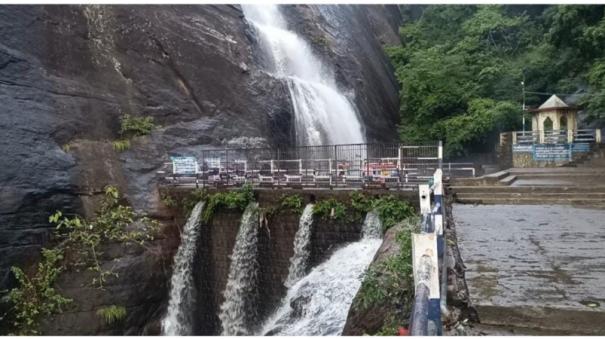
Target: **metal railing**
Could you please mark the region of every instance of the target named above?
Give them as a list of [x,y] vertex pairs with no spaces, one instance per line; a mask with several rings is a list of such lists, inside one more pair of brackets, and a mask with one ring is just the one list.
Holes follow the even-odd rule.
[[[195,174],[179,175],[173,163],[167,162],[158,173],[163,183],[176,184],[194,183],[199,186],[235,186],[247,183],[256,186],[287,187],[327,187],[331,188],[346,187],[378,187],[392,189],[415,189],[418,183],[427,181],[442,161],[442,147],[441,142],[425,145],[379,144],[358,144],[311,146],[304,146],[272,149],[268,148],[227,148],[202,150],[194,159],[199,169]],[[450,175],[475,175],[473,164],[450,163],[447,170]]]
[[[444,232],[444,223],[445,201],[443,195],[442,170],[436,169],[431,184],[419,184],[420,211],[422,216],[421,232],[412,235],[412,249],[415,295],[410,324],[410,334],[415,336],[442,335],[442,314],[447,314],[447,253]],[[441,278],[438,274],[441,266]],[[434,199],[430,200],[432,194]]]
[[601,143],[601,129],[577,129],[573,130],[561,129],[559,130],[543,130],[521,131],[513,131],[512,144],[528,145],[535,144],[553,144],[576,143]]

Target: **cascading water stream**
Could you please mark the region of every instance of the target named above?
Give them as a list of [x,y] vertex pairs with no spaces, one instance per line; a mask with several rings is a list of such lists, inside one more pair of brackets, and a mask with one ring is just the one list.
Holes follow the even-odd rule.
[[294,246],[294,253],[290,260],[290,265],[287,278],[284,284],[287,288],[292,286],[305,275],[307,270],[310,256],[311,227],[313,222],[313,204],[307,204],[300,218],[299,227],[295,235]]
[[192,210],[181,235],[181,243],[174,258],[173,273],[171,279],[171,286],[169,302],[166,315],[162,321],[162,334],[171,336],[188,335],[192,335],[192,316],[195,299],[193,286],[192,267],[192,262],[196,251],[198,239],[200,234],[200,218],[204,206],[204,202],[198,202]]
[[224,292],[225,302],[221,305],[219,317],[222,325],[222,335],[250,335],[252,328],[256,325],[257,319],[256,305],[258,294],[256,281],[259,267],[257,259],[258,245],[259,213],[258,203],[249,203],[243,214],[233,250],[227,284]]
[[335,80],[334,72],[320,61],[313,53],[308,43],[294,32],[288,30],[286,23],[277,5],[242,5],[246,19],[253,24],[273,61],[275,70],[276,76],[287,79],[289,89],[295,112],[295,125],[297,144],[304,145],[339,144],[364,143],[365,139],[359,119],[353,105],[345,95],[339,90]]
[[365,236],[359,241],[348,245],[338,250],[325,262],[319,265],[289,288],[288,292],[281,305],[269,318],[258,335],[308,336],[315,335],[340,335],[344,327],[350,306],[361,284],[363,275],[381,244],[380,231],[375,231],[376,227],[381,227],[379,219],[374,217],[366,218],[363,228]]
[[371,238],[378,239],[382,238],[382,223],[380,217],[376,211],[369,211],[366,215],[362,229],[362,236],[365,238]]

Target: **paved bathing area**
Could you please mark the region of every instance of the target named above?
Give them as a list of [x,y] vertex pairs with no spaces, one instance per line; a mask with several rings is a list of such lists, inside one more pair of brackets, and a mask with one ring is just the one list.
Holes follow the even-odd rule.
[[453,212],[461,255],[467,268],[466,277],[471,299],[478,312],[480,320],[484,324],[508,327],[537,328],[560,334],[605,334],[605,210],[578,208],[563,206],[529,205],[470,205],[454,204]]

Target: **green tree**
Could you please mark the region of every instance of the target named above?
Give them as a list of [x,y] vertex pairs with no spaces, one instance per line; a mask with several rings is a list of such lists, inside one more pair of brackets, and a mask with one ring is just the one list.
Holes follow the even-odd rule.
[[602,117],[605,110],[605,78],[604,74],[605,26],[604,6],[514,6],[492,5],[469,6],[433,5],[426,7],[417,19],[406,23],[400,30],[402,46],[387,48],[401,86],[400,137],[403,142],[415,143],[439,139],[445,139],[447,155],[460,155],[492,145],[497,132],[519,128],[521,117],[521,81],[525,80],[526,104],[535,106],[544,101],[546,93],[570,93],[587,89],[581,102],[592,117]]

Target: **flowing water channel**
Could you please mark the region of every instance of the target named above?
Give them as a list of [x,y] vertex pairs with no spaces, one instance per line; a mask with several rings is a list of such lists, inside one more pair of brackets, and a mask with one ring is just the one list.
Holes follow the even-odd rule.
[[250,335],[251,328],[255,327],[257,319],[256,304],[258,299],[257,280],[259,267],[257,258],[258,246],[259,212],[258,203],[253,202],[249,204],[243,214],[232,255],[227,284],[224,294],[225,300],[221,306],[219,316],[222,326],[222,335]]
[[349,244],[335,251],[329,259],[315,268],[307,275],[302,278],[290,287],[281,305],[267,320],[258,335],[310,336],[315,335],[340,335],[344,327],[351,303],[361,285],[364,273],[382,242],[380,238],[381,229],[380,219],[373,213],[370,217],[366,217],[363,227],[364,235],[360,241]]
[[337,86],[333,70],[322,62],[312,51],[310,46],[304,39],[294,32],[288,29],[287,24],[277,5],[242,5],[246,19],[254,25],[268,55],[273,61],[275,75],[287,80],[291,98],[295,113],[295,125],[297,145],[341,144],[364,143],[365,139],[360,121],[354,106],[351,102]]
[[286,287],[291,287],[306,274],[310,258],[310,247],[313,217],[313,210],[314,204],[307,204],[299,220],[299,227],[295,235],[294,246],[294,253],[290,260],[289,272],[285,284]]
[[194,256],[196,252],[198,240],[200,233],[200,220],[202,211],[204,206],[204,202],[198,202],[192,210],[181,235],[181,243],[175,255],[171,280],[171,286],[168,309],[166,315],[162,321],[162,335],[192,335],[193,311],[195,304],[195,292],[192,273],[192,264]]
[[[362,226],[362,237],[360,241],[348,244],[335,251],[328,260],[309,271],[314,204],[307,204],[301,216],[293,244],[294,253],[290,260],[289,273],[284,285],[289,288],[286,296],[276,310],[263,324],[258,316],[257,307],[259,294],[257,280],[259,272],[258,256],[259,212],[258,203],[250,203],[243,213],[232,253],[227,285],[223,293],[225,300],[221,306],[219,316],[222,326],[222,335],[337,335],[342,333],[350,306],[361,284],[363,275],[381,244],[382,224],[376,212],[368,212]],[[168,311],[162,322],[162,335],[191,335],[195,317],[196,300],[192,265],[200,235],[200,218],[205,203],[200,202],[193,209],[184,227],[181,243],[175,256]]]

